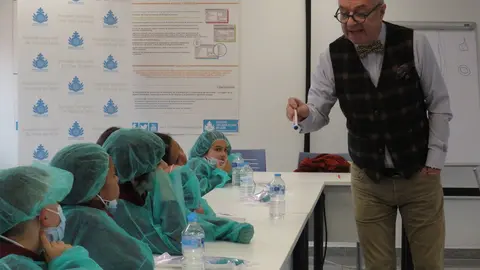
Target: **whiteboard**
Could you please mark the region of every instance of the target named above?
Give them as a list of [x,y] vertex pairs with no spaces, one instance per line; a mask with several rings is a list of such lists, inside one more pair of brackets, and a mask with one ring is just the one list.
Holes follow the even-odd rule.
[[451,107],[453,114],[453,118],[450,124],[450,136],[448,144],[447,164],[480,164],[480,99],[479,76],[477,48],[477,38],[475,29],[473,30],[416,30],[426,35],[434,52],[449,92]]

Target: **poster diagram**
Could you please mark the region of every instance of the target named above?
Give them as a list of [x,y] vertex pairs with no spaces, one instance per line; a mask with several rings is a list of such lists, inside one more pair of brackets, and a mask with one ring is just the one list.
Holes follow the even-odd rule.
[[205,22],[208,23],[229,23],[229,10],[227,9],[206,9],[205,12]]
[[224,57],[227,53],[227,47],[226,45],[222,43],[217,43],[219,44],[199,44],[195,49],[195,58],[198,59],[219,59],[220,57]]
[[217,42],[236,42],[236,26],[234,25],[215,25],[214,28],[214,40]]
[[[213,43],[204,43],[201,37],[197,37],[194,41],[195,49],[195,59],[218,59],[225,56],[228,50],[226,45],[224,43],[236,43],[236,25],[229,25],[215,24],[213,27]],[[207,17],[205,23],[228,23],[228,9],[224,10],[220,9],[207,9],[206,11]]]

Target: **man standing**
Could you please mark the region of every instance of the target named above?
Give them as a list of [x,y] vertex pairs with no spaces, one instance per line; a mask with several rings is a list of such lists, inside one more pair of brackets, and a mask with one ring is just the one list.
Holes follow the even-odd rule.
[[347,120],[349,153],[352,159],[351,178],[357,230],[368,270],[396,270],[395,235],[395,223],[398,209],[402,217],[409,241],[416,270],[443,270],[443,257],[445,237],[444,205],[440,174],[445,162],[449,132],[449,122],[452,117],[447,90],[432,49],[425,36],[407,28],[382,21],[387,7],[382,0],[339,0],[339,7],[334,17],[341,23],[344,35],[330,44],[328,49],[320,56],[317,71],[313,74],[307,104],[296,98],[290,98],[287,107],[287,116],[291,121],[296,109],[303,134],[316,131],[328,124],[330,111],[337,99]]

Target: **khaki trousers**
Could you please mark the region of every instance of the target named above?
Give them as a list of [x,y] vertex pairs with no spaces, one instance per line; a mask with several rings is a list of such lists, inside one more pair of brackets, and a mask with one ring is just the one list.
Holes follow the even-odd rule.
[[358,166],[352,163],[351,172],[352,190],[356,223],[359,238],[364,257],[367,270],[396,270],[395,233],[397,210],[399,210],[408,238],[412,254],[415,270],[444,270],[445,223],[443,191],[439,175],[425,175],[417,172],[411,179],[393,178],[386,178],[376,182],[372,181]]

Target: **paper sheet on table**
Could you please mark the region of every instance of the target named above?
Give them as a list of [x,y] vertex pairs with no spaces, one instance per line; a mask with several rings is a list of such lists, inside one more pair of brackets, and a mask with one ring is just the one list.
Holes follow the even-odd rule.
[[[248,269],[251,264],[250,262],[243,260],[234,258],[220,257],[205,256],[205,269],[230,269],[235,270],[244,269]],[[165,253],[161,255],[154,255],[155,265],[158,268],[163,266],[167,268],[182,268],[182,262],[183,256],[172,256],[167,253]]]

